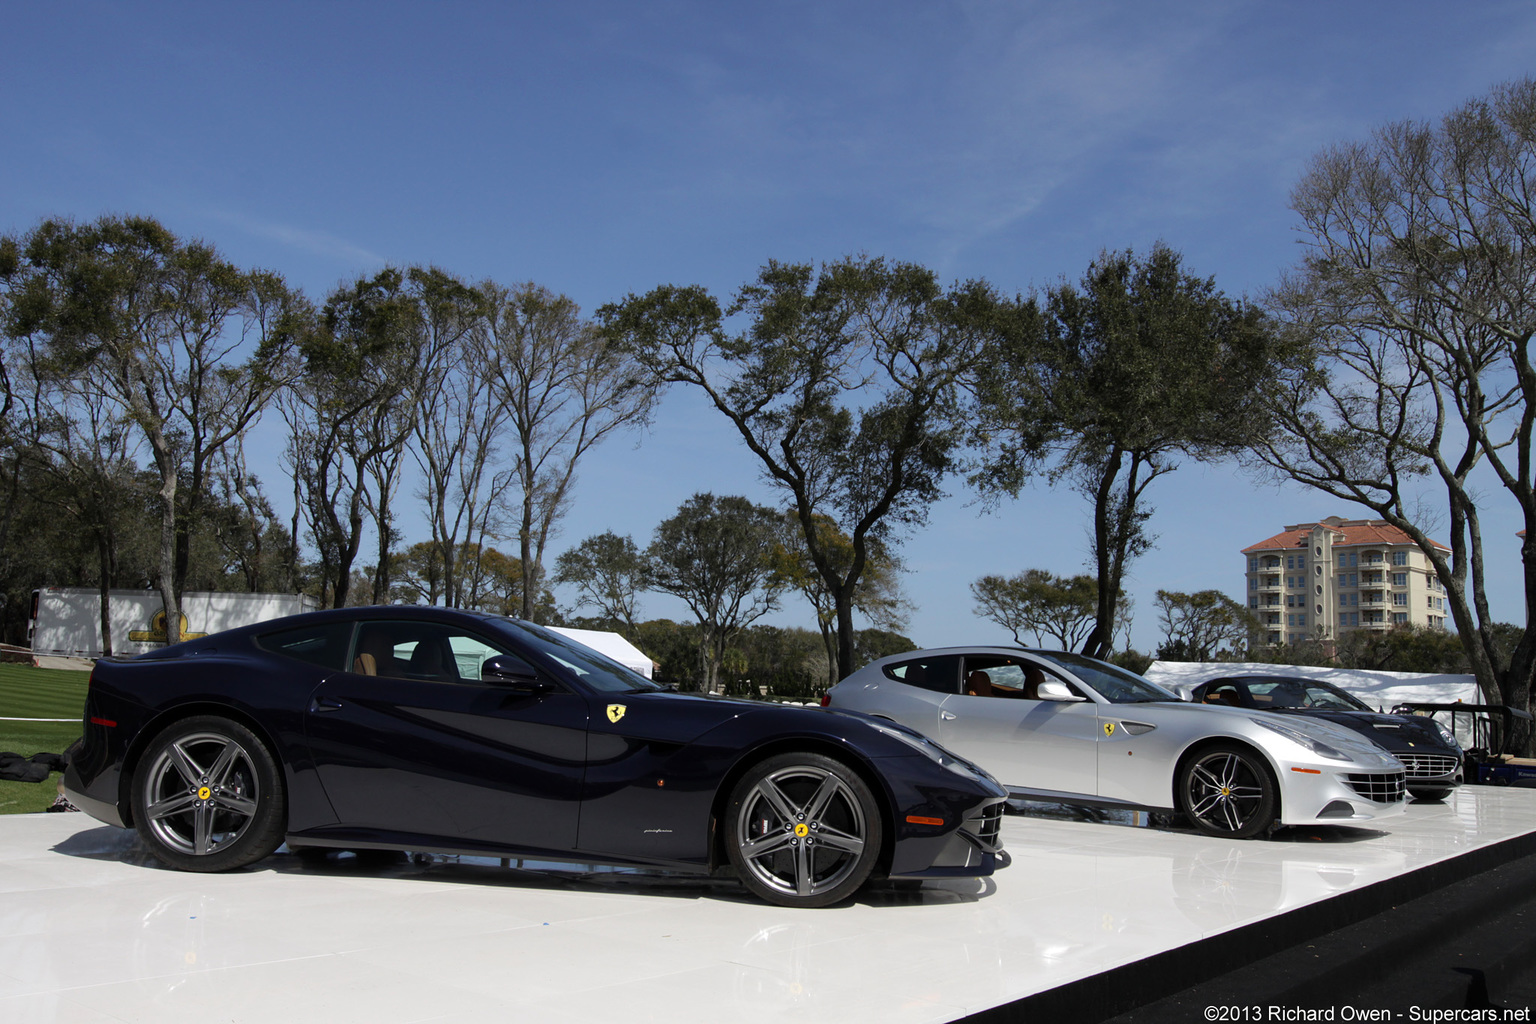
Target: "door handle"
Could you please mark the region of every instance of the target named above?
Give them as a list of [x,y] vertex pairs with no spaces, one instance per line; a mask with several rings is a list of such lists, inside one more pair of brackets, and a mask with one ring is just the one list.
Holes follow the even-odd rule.
[[317,697],[312,699],[309,710],[314,713],[340,710],[343,706],[341,702],[327,697]]
[[951,721],[955,720],[957,716],[949,712],[941,710],[939,716],[942,721]]

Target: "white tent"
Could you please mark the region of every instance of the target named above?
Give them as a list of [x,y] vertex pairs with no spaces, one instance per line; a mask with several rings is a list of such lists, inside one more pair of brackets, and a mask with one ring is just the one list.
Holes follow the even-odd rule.
[[652,678],[653,664],[650,658],[619,634],[614,632],[561,627],[548,627],[553,630],[572,639],[641,674],[648,679]]

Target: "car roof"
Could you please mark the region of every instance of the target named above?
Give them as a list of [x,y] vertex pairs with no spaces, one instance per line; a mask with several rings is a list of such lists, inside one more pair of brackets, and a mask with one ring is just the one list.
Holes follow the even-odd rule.
[[952,646],[936,648],[923,648],[885,657],[869,663],[859,670],[899,663],[917,658],[956,655],[971,655],[980,654],[1001,656],[1067,654],[1075,653],[1055,649],[1000,645],[976,645],[974,646]]

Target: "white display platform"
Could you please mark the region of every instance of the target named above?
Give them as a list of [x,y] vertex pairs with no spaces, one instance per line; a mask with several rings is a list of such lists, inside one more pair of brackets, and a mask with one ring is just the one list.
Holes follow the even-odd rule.
[[0,1021],[34,1024],[237,1022],[400,1024],[431,1021],[646,1022],[938,1022],[964,1016],[1536,830],[1536,790],[1465,787],[1442,805],[1413,805],[1385,829],[1289,829],[1268,840],[1242,842],[1126,825],[1008,816],[1003,833],[1014,863],[988,880],[930,883],[916,893],[874,890],[847,907],[798,912],[757,903],[731,884],[599,871],[546,873],[450,859],[368,868],[347,859],[310,869],[285,852],[235,875],[195,875],[160,869],[129,834],[75,813],[0,816]]

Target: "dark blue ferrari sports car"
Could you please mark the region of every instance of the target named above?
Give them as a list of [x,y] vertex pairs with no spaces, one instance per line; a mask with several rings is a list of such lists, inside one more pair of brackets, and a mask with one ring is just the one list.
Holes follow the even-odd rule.
[[988,774],[910,730],[860,714],[676,693],[555,632],[519,620],[443,608],[390,606],[312,612],[187,641],[147,655],[97,663],[91,678],[82,740],[72,749],[65,790],[75,804],[110,825],[135,828],[159,860],[193,872],[228,870],[261,860],[286,840],[292,848],[391,849],[647,866],[698,873],[728,868],[757,896],[787,906],[823,906],[846,899],[870,879],[989,875],[996,866],[1004,791]]

